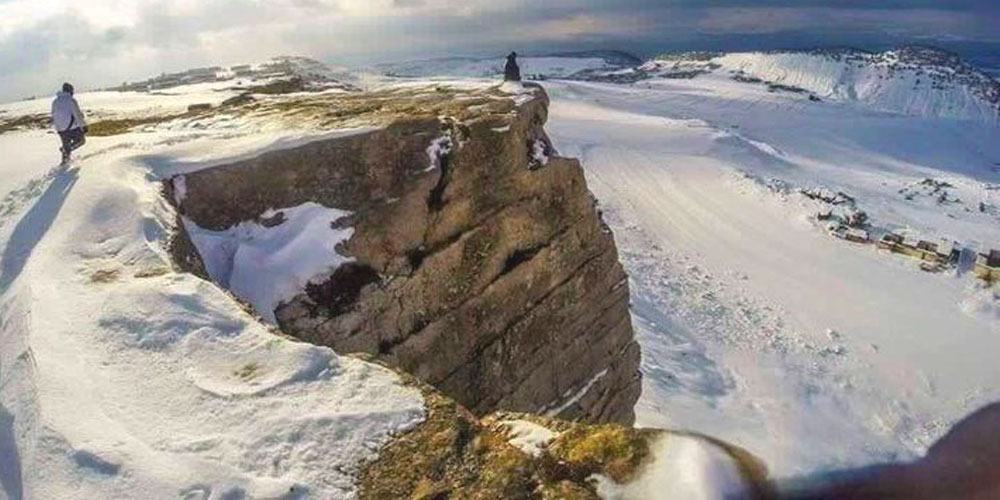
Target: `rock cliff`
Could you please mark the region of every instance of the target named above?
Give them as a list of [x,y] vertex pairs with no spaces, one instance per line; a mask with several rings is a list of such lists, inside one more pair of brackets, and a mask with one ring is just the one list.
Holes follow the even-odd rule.
[[[274,314],[282,331],[341,353],[363,352],[420,378],[479,415],[499,410],[539,413],[594,422],[633,422],[633,407],[640,390],[638,346],[634,340],[628,309],[628,287],[610,230],[602,222],[577,161],[557,155],[543,129],[549,101],[541,87],[526,87],[507,94],[494,87],[463,92],[443,91],[437,95],[409,91],[345,97],[325,102],[322,113],[342,113],[344,109],[380,120],[378,128],[349,136],[325,139],[184,175],[182,193],[175,193],[181,180],[167,181],[166,188],[184,222],[209,230],[223,230],[245,221],[281,225],[283,209],[311,202],[351,212],[335,225],[354,229],[350,238],[333,251],[353,259],[326,276],[312,281],[298,296],[279,305]],[[197,251],[181,225],[172,250],[178,265],[207,277]]]

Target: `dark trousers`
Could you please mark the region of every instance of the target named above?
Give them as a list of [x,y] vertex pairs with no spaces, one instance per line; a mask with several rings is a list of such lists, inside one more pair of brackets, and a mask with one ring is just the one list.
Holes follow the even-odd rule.
[[58,132],[62,143],[62,147],[61,149],[64,159],[68,159],[70,153],[85,144],[86,140],[84,132],[82,128],[74,128],[72,129]]

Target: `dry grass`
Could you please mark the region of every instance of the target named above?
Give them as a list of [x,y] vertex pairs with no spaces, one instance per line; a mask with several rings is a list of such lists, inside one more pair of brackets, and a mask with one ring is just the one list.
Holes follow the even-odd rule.
[[[568,422],[517,413],[500,413],[481,420],[454,402],[407,375],[400,375],[409,383],[420,387],[424,395],[427,412],[426,420],[412,430],[397,436],[379,452],[378,458],[364,467],[359,477],[360,497],[364,499],[407,498],[411,499],[498,498],[597,500],[594,484],[587,479],[597,472],[622,481],[632,477],[648,455],[648,432],[613,424],[595,425]],[[529,420],[561,433],[546,452],[537,457],[526,454],[509,443],[509,429],[498,421],[510,419]]]
[[639,431],[616,424],[606,424],[595,426],[589,426],[581,424],[570,428],[557,437],[550,446],[550,453],[559,460],[581,467],[589,474],[603,473],[621,484],[630,480],[649,455],[648,439]]
[[112,136],[127,133],[136,127],[148,125],[153,125],[166,122],[180,118],[196,116],[198,113],[183,113],[181,114],[152,116],[136,118],[131,118],[109,119],[97,121],[89,125],[88,130],[88,135],[97,137]]
[[261,368],[259,364],[255,362],[249,362],[233,372],[233,375],[242,380],[247,381],[253,379]]
[[136,278],[150,278],[162,276],[171,271],[168,267],[161,265],[156,265],[141,269],[135,272],[133,276]]
[[50,123],[49,115],[41,114],[35,114],[33,115],[24,115],[11,118],[0,118],[0,135],[8,132],[20,130],[29,130],[44,129],[48,127]]
[[120,269],[98,269],[91,273],[90,280],[93,283],[104,283],[102,284],[111,283],[117,281],[120,275]]

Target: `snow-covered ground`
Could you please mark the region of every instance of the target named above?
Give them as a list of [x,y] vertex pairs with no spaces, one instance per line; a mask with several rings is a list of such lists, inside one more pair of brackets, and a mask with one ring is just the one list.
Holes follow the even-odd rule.
[[[643,354],[644,389],[637,409],[639,425],[696,430],[740,445],[761,456],[776,475],[785,476],[918,456],[959,418],[1000,397],[1000,366],[993,355],[1000,349],[1000,299],[970,276],[967,263],[938,275],[920,271],[915,261],[831,237],[813,217],[823,205],[798,193],[799,188],[822,187],[851,194],[877,228],[909,231],[929,238],[948,237],[971,249],[1000,248],[1000,220],[996,212],[980,212],[978,202],[994,208],[999,202],[1000,129],[982,122],[913,117],[876,111],[857,102],[813,102],[798,94],[774,92],[721,75],[703,75],[693,79],[653,79],[630,85],[566,82],[547,84],[552,101],[548,129],[560,154],[580,158],[604,216],[611,225],[631,281],[634,320]],[[958,203],[941,203],[920,195],[906,196],[925,178],[947,180],[957,192]]]
[[[176,114],[185,112],[191,104],[209,104],[216,106],[226,99],[238,95],[239,90],[231,90],[233,82],[218,82],[181,86],[152,93],[140,92],[123,92],[105,91],[89,92],[78,94],[77,98],[81,106],[89,116],[104,115],[146,116],[156,114]],[[13,116],[27,114],[40,114],[47,115],[50,111],[51,99],[39,98],[0,104],[0,112],[9,113]]]
[[[0,200],[0,498],[347,498],[353,496],[356,470],[396,431],[410,427],[423,419],[423,402],[418,390],[403,386],[396,375],[380,367],[277,335],[215,284],[172,271],[163,245],[174,214],[160,196],[160,179],[176,173],[201,168],[227,157],[293,145],[315,137],[315,133],[259,130],[244,126],[177,130],[169,126],[89,141],[72,169],[56,168],[57,137],[41,131],[13,132],[1,135]],[[331,216],[325,207],[306,207],[290,216],[305,223]],[[160,96],[134,102],[125,112],[159,106]],[[84,94],[80,102],[97,103],[101,96]],[[327,241],[314,229],[310,241]]]
[[935,49],[922,47],[904,47],[897,50],[873,53],[849,49],[805,52],[696,53],[663,55],[635,68],[621,70],[609,75],[642,78],[670,77],[675,79],[698,78],[705,74],[722,75],[745,84],[752,84],[767,88],[772,92],[797,93],[827,100],[862,103],[868,108],[924,117],[946,117],[1000,123],[1000,84],[986,72],[963,61],[956,55]]
[[[401,77],[418,78],[458,77],[475,78],[495,78],[503,75],[505,61],[504,57],[494,58],[465,58],[458,57],[384,64],[373,67],[369,71]],[[569,77],[582,71],[589,70],[611,69],[616,67],[600,57],[544,56],[518,57],[521,72],[525,77],[540,75],[551,78]]]
[[[1000,298],[971,277],[969,256],[1000,245],[1000,129],[975,113],[943,112],[968,100],[950,90],[897,101],[898,109],[831,90],[819,103],[802,94],[738,80],[723,70],[687,79],[651,78],[630,85],[559,81],[545,84],[552,98],[548,129],[560,154],[580,158],[631,277],[633,321],[642,347],[644,387],[637,411],[640,425],[695,430],[745,447],[762,458],[779,477],[917,456],[961,417],[1000,397]],[[76,168],[56,169],[56,136],[40,131],[15,131],[0,136],[0,497],[57,498],[293,497],[336,498],[352,496],[354,471],[392,433],[422,419],[423,400],[385,369],[280,337],[217,286],[171,270],[162,246],[174,214],[159,195],[160,179],[351,130],[297,132],[281,122],[251,124],[220,111],[215,115],[154,125],[120,136],[90,139]],[[331,247],[345,234],[314,234],[339,214],[334,207],[307,206],[282,208],[292,222],[279,234],[256,224],[202,237],[223,243],[219,269],[247,285],[233,291],[267,306],[286,291],[257,288],[246,259],[314,246]],[[889,231],[957,242],[965,252],[957,267],[935,274],[921,271],[913,260],[831,237],[814,215],[831,207],[800,193],[802,189],[847,193],[870,218],[874,235]],[[104,116],[169,114],[236,95],[209,83],[155,93],[85,93],[78,97],[86,110]],[[717,461],[698,447],[678,447],[670,460],[687,464],[697,492],[726,487],[728,479],[704,478]],[[260,273],[278,272],[274,281],[297,286],[330,266],[285,256]],[[791,79],[779,64],[747,57],[730,62],[750,73]],[[818,88],[836,71],[795,65],[794,83]],[[2,116],[48,112],[47,99],[0,105]],[[444,72],[448,85],[482,87],[482,77]],[[392,82],[400,89],[428,84],[413,80]],[[525,431],[526,444],[547,438]],[[584,70],[600,63],[577,61]]]

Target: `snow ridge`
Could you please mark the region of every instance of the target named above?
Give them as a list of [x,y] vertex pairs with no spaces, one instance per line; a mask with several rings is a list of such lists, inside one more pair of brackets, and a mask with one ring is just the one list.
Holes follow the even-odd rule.
[[971,120],[995,124],[1000,122],[1000,82],[952,53],[928,47],[904,47],[897,50],[874,53],[853,49],[839,49],[734,53],[697,52],[661,55],[636,68],[597,75],[595,80],[617,82],[634,82],[650,78],[689,79],[711,74],[724,76],[741,83],[766,85],[770,92],[788,92],[806,94],[812,99],[859,103],[876,110],[916,116]]
[[[225,290],[191,275],[172,272],[163,246],[176,214],[161,196],[161,167],[136,158],[152,150],[173,161],[185,153],[200,155],[224,148],[226,133],[185,138],[163,131],[96,139],[106,147],[85,158],[86,167],[51,170],[51,149],[23,153],[13,167],[29,181],[10,196],[11,223],[0,229],[2,274],[0,290],[0,498],[353,498],[358,470],[395,433],[423,420],[423,400],[418,390],[404,386],[392,371],[355,359],[337,356],[332,350],[280,337],[249,314]],[[285,208],[286,222],[270,227],[244,227],[234,261],[276,265],[299,243],[333,254],[333,241],[351,229],[333,229],[329,224],[341,214],[322,206]],[[272,259],[256,259],[250,250],[273,249]],[[33,131],[16,136],[22,143],[45,134]],[[278,236],[287,236],[287,246],[271,247]],[[306,265],[310,259],[299,255],[294,263]]]

